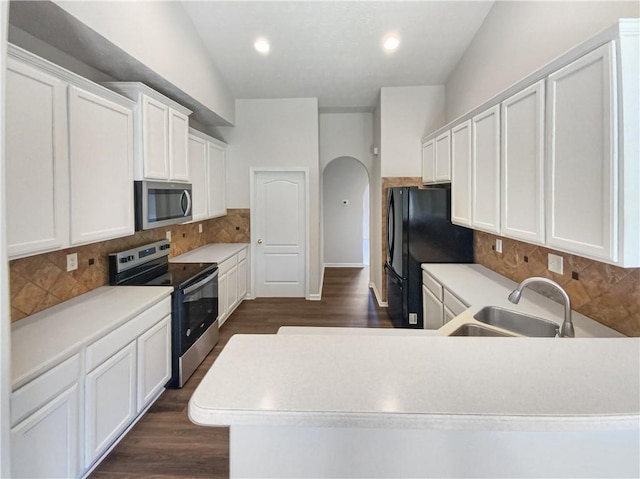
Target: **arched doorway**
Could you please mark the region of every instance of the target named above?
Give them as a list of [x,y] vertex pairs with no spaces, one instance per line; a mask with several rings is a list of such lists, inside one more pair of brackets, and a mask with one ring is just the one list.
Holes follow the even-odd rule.
[[[340,157],[331,161],[325,168],[323,172],[323,196],[324,258],[325,266],[334,267],[362,267],[369,264],[368,252],[369,226],[369,204],[368,200],[369,182],[367,170],[361,162],[351,157]],[[365,246],[367,251],[365,256]]]

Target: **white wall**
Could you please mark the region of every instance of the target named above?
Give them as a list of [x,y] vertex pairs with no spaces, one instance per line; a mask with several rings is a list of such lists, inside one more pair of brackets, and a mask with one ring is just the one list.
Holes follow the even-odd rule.
[[235,108],[233,96],[180,3],[167,1],[86,2],[80,1],[56,1],[57,5],[89,27],[216,113],[223,118],[233,124]]
[[369,171],[373,162],[371,150],[373,142],[373,113],[322,113],[319,118],[320,132],[320,169],[324,169],[333,159],[348,156],[359,160]]
[[341,157],[330,162],[323,171],[323,210],[324,264],[329,266],[342,265],[356,266],[364,264],[363,251],[363,219],[364,207],[363,196],[369,181],[367,172],[362,163],[352,157]]
[[[10,477],[9,450],[9,410],[11,369],[10,368],[9,293],[8,268],[6,251],[5,200],[4,194],[5,162],[4,142],[5,132],[5,67],[0,69],[0,477]],[[8,2],[2,1],[0,5],[0,65],[6,65],[6,53],[8,14]]]
[[594,34],[610,26],[619,18],[640,16],[640,2],[594,1],[498,1],[494,5],[460,62],[446,83],[446,123],[466,113]]
[[422,177],[421,164],[421,138],[444,123],[445,105],[445,86],[436,86],[386,87],[381,89],[380,110],[381,132],[380,146],[381,166],[381,177]]
[[[372,220],[370,226],[370,249],[371,253],[370,270],[370,282],[376,294],[378,301],[383,300],[381,295],[383,278],[382,271],[382,201],[381,197],[382,183],[381,162],[379,154],[373,157],[372,168],[370,178],[370,207]],[[380,148],[381,136],[381,124],[380,101],[379,99],[373,114],[373,142],[374,146]]]
[[227,208],[250,208],[250,183],[249,172],[251,167],[305,167],[309,169],[309,182],[310,216],[309,220],[310,242],[310,294],[318,294],[320,286],[320,196],[318,103],[316,98],[293,99],[236,100],[236,127],[221,128],[217,130],[229,145],[227,160]]

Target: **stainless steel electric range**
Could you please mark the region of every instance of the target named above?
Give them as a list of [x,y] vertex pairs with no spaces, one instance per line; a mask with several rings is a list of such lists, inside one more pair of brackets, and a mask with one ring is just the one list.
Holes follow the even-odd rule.
[[218,267],[216,263],[169,263],[170,241],[164,240],[136,248],[109,255],[110,284],[122,286],[171,286],[175,289],[172,295],[172,376],[166,387],[181,388],[218,341]]

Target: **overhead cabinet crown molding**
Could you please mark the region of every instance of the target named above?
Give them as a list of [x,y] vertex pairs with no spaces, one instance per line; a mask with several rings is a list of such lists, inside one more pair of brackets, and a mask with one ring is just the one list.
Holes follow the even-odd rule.
[[426,175],[435,169],[435,141],[451,134],[452,192],[452,222],[623,267],[640,267],[640,108],[640,19],[624,19],[559,57],[485,103],[423,139],[423,175],[435,183],[435,175]]

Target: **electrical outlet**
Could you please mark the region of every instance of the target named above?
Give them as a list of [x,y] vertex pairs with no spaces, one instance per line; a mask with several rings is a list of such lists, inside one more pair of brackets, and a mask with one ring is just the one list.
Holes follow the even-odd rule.
[[409,313],[409,324],[417,324],[417,313]]
[[169,241],[171,241],[171,231],[166,231],[166,239]]
[[497,253],[502,253],[502,240],[500,239],[496,239],[496,242],[495,249]]
[[67,272],[73,271],[78,269],[78,257],[77,253],[67,254]]
[[548,271],[562,275],[563,273],[563,256],[556,255],[549,253],[548,256]]
[[199,233],[202,233],[203,231],[203,226],[204,225],[200,224],[198,226]]

